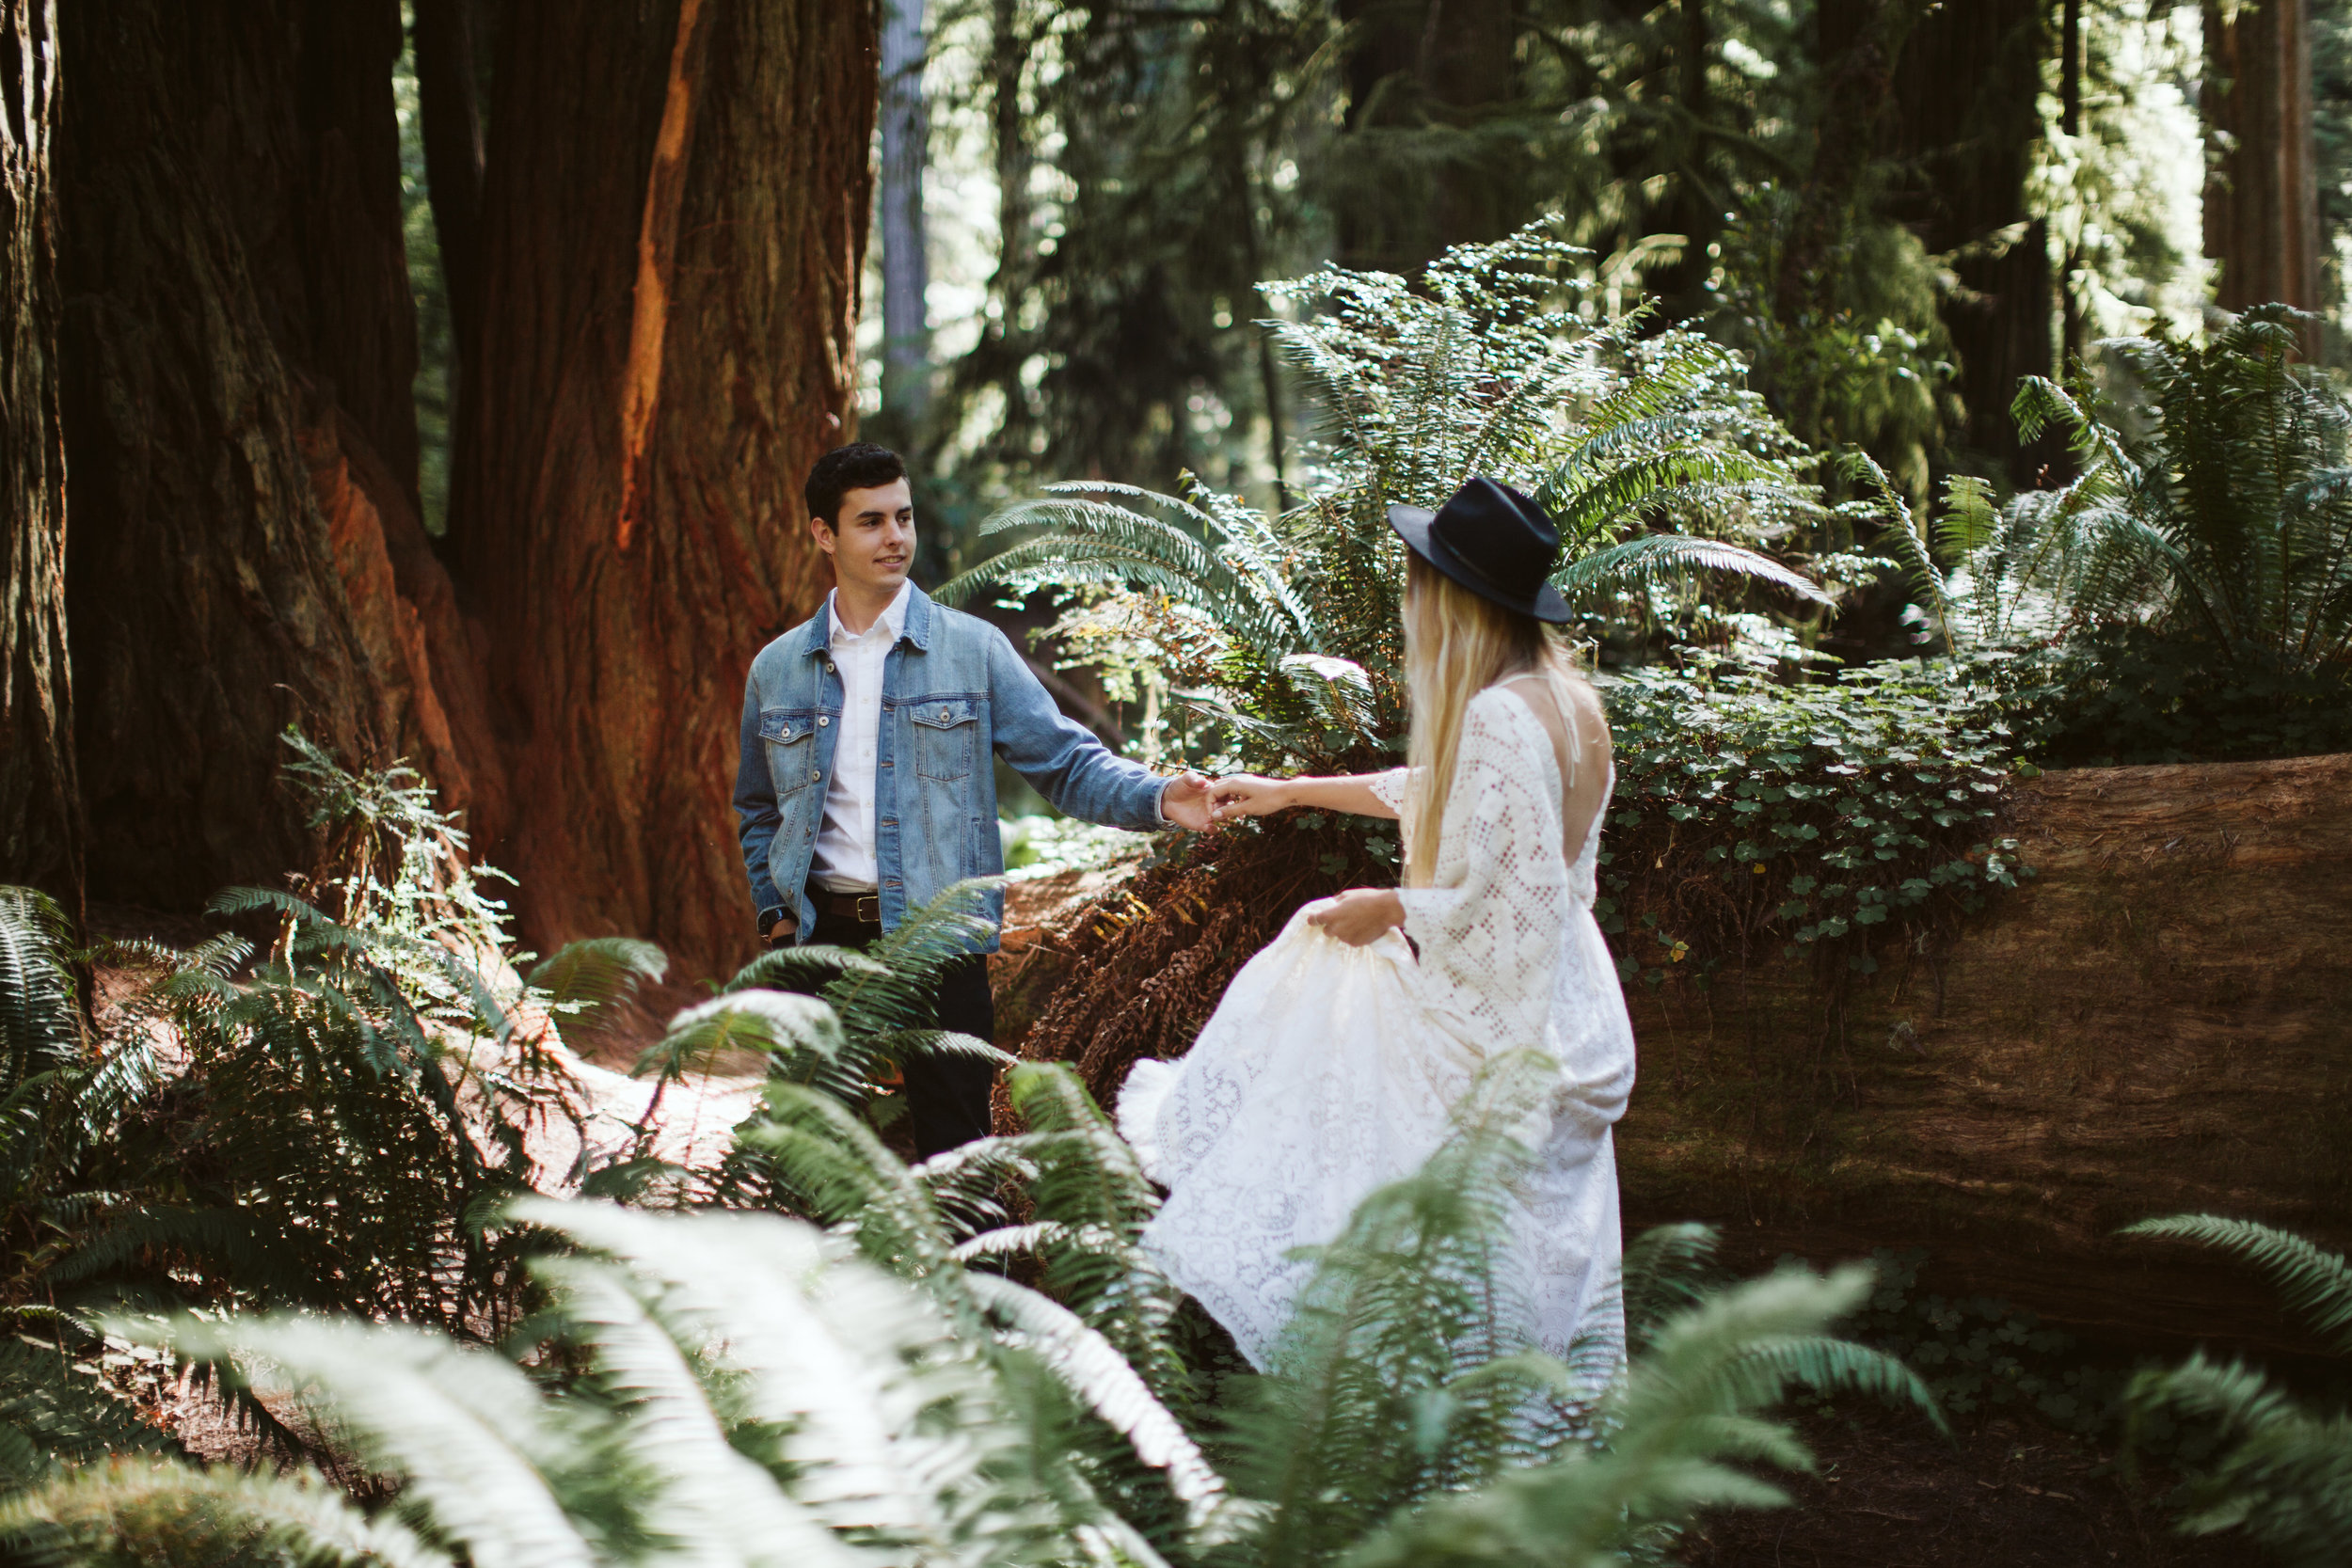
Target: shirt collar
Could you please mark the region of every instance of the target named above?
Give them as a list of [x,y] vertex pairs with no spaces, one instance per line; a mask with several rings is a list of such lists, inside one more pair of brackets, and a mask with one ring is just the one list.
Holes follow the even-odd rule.
[[[904,632],[909,603],[914,589],[911,579],[905,579],[895,596],[865,636],[871,637],[876,627],[883,628],[888,643],[895,643]],[[826,600],[826,619],[828,641],[837,643],[860,641],[861,637],[849,631],[838,617],[836,606],[837,589]]]

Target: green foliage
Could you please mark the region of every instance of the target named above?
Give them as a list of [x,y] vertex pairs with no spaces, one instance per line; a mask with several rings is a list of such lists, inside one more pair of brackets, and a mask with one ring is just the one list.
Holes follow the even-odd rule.
[[925,1294],[890,1278],[805,1225],[773,1216],[658,1217],[596,1205],[527,1201],[512,1217],[566,1239],[577,1251],[534,1265],[550,1303],[515,1356],[561,1350],[585,1375],[551,1383],[511,1359],[399,1327],[292,1317],[121,1325],[166,1338],[177,1352],[304,1400],[366,1468],[399,1486],[399,1508],[371,1515],[314,1486],[183,1469],[93,1474],[15,1499],[4,1515],[10,1534],[63,1561],[176,1559],[183,1542],[274,1541],[310,1561],[620,1563],[655,1558],[769,1563],[1156,1562],[1159,1559],[1096,1495],[1027,1368],[1041,1357],[985,1356]]
[[1044,528],[939,590],[952,601],[986,583],[1098,595],[1071,631],[1109,625],[1153,648],[1175,691],[1251,762],[1318,764],[1386,754],[1404,731],[1399,611],[1406,552],[1385,523],[1391,502],[1436,507],[1472,473],[1527,488],[1561,523],[1565,549],[1554,580],[1580,609],[1689,624],[1708,614],[1691,586],[1698,577],[1729,575],[1819,598],[1809,581],[1747,545],[1780,532],[1817,508],[1815,492],[1798,479],[1795,448],[1741,385],[1739,361],[1706,341],[1676,330],[1645,337],[1642,312],[1604,325],[1579,313],[1572,250],[1542,236],[1541,225],[1499,245],[1457,247],[1425,272],[1418,290],[1395,276],[1332,269],[1270,290],[1318,312],[1297,323],[1269,323],[1326,418],[1300,501],[1278,517],[1198,485],[1184,499],[1103,483],[1063,484],[991,520],[988,531]]
[[[2339,1564],[2352,1547],[2352,1413],[2313,1409],[2261,1372],[2239,1362],[2220,1363],[2200,1351],[2175,1369],[2149,1369],[2134,1380],[2127,1394],[2133,1440],[2153,1420],[2167,1417],[2210,1426],[2217,1433],[2221,1451],[2210,1467],[2190,1481],[2184,1530],[2202,1534],[2235,1528],[2286,1564]],[[2208,1215],[2184,1215],[2142,1222],[2122,1234],[2191,1243],[2238,1255],[2274,1278],[2288,1307],[2308,1321],[2340,1356],[2352,1351],[2352,1263],[2291,1234],[2263,1225]]]
[[2054,766],[2128,766],[2301,756],[2352,751],[2352,688],[2344,670],[2282,667],[2257,656],[2231,659],[2208,640],[2133,626],[2085,628],[2053,650],[2026,650],[2025,657],[2037,663],[2031,706],[2015,714],[2019,727],[2039,734],[2035,753]]
[[2200,640],[2227,660],[2267,667],[2340,668],[2352,659],[2352,468],[2346,462],[2352,405],[2290,367],[2298,342],[2292,311],[2270,305],[2252,309],[2203,347],[2163,340],[2122,339],[2104,345],[2145,388],[2149,429],[2135,437],[2080,372],[2069,388],[2029,377],[2017,397],[2020,435],[2030,441],[2050,429],[2068,439],[2079,471],[2064,487],[2021,495],[1968,564],[1972,609],[1981,636],[2129,625]]
[[[273,889],[232,889],[215,900],[215,912],[274,929],[266,956],[229,934],[183,952],[146,942],[111,945],[98,956],[113,969],[144,977],[86,1030],[65,967],[72,956],[54,909],[16,889],[0,895],[0,1025],[5,1027],[7,1301],[80,1307],[112,1298],[297,1306],[410,1318],[468,1335],[497,1331],[513,1309],[517,1239],[485,1236],[478,1214],[528,1181],[523,1129],[532,1118],[563,1114],[564,1086],[528,1022],[550,997],[529,990],[503,966],[501,912],[462,863],[463,841],[411,773],[354,776],[295,735],[293,771],[308,784],[333,858],[313,887],[352,919],[333,919],[312,900]],[[43,1320],[42,1338],[83,1360],[91,1344],[72,1315]],[[588,968],[581,954],[564,966],[576,980]]]
[[2145,763],[2310,753],[2352,741],[2352,404],[2292,370],[2296,330],[2283,307],[2261,307],[2201,347],[2159,340],[2120,340],[2104,346],[2145,388],[2146,407],[2127,410],[2101,397],[2084,370],[2066,388],[2030,378],[2019,392],[2016,414],[2027,439],[2053,430],[2070,441],[2077,475],[2059,489],[2021,494],[1995,517],[1980,484],[1952,481],[1941,531],[1945,554],[1964,562],[1947,580],[1933,567],[1921,529],[1891,531],[1944,632],[1987,647],[2022,647],[2042,668],[2029,705],[2049,756],[2062,763]]
[[1996,836],[2001,791],[2016,744],[2005,718],[2000,668],[1948,661],[1872,664],[1845,670],[1836,684],[1787,686],[1737,660],[1694,654],[1685,669],[1638,668],[1608,682],[1602,692],[1614,734],[1618,784],[1601,853],[1599,919],[1619,939],[1620,973],[1657,984],[1692,958],[1702,984],[1724,963],[1751,960],[1779,944],[1791,954],[1822,942],[1844,950],[1851,972],[1873,973],[1880,942],[1980,907],[1986,895],[2026,875],[2012,839]]
[[[1922,1249],[1879,1249],[1871,1255],[1877,1276],[1871,1297],[1852,1320],[1856,1337],[1915,1369],[1943,1408],[1958,1415],[2025,1407],[2054,1427],[2087,1437],[2112,1438],[2122,1428],[2130,1368],[2091,1357],[2074,1337],[2006,1300],[1985,1295],[1948,1297],[1916,1289],[1917,1275],[1928,1255]],[[2193,1459],[2201,1452],[2196,1436],[2164,1431],[2168,1452]]]
[[1708,324],[1755,361],[1758,380],[1799,437],[1817,448],[1866,450],[1884,457],[1911,494],[1926,495],[1931,467],[1962,422],[1952,343],[1938,313],[1942,266],[1909,230],[1859,209],[1849,216],[1819,275],[1793,288],[1787,274],[1803,263],[1790,256],[1802,221],[1800,190],[1768,183],[1749,194],[1720,243],[1724,264],[1711,289],[1718,303]]
[[[590,1202],[516,1201],[506,1220],[564,1243],[530,1260],[545,1307],[499,1354],[413,1328],[310,1316],[121,1319],[110,1324],[234,1382],[295,1399],[390,1505],[369,1513],[299,1469],[272,1479],[177,1465],[117,1464],[50,1481],[0,1505],[0,1539],[55,1563],[245,1560],[261,1552],[312,1563],[739,1561],[1123,1564],[1578,1563],[1655,1554],[1696,1511],[1785,1501],[1745,1467],[1810,1464],[1790,1428],[1762,1414],[1794,1384],[1925,1402],[1923,1388],[1894,1362],[1823,1332],[1867,1291],[1867,1270],[1783,1272],[1720,1292],[1690,1278],[1709,1240],[1690,1227],[1634,1250],[1640,1354],[1620,1376],[1606,1354],[1580,1368],[1519,1344],[1498,1268],[1508,1180],[1529,1155],[1514,1135],[1553,1069],[1517,1057],[1490,1069],[1427,1168],[1372,1196],[1327,1250],[1275,1369],[1223,1413],[1179,1398],[1186,1370],[1167,1331],[1174,1293],[1137,1243],[1155,1199],[1131,1156],[1065,1068],[1025,1064],[1012,1089],[1031,1130],[906,1168],[848,1106],[804,1085],[782,1085],[743,1136],[766,1144],[825,1230],[774,1214],[655,1215]],[[997,1272],[1022,1255],[1039,1258],[1060,1301]],[[1022,1185],[1033,1214],[1010,1224],[997,1197],[1008,1180]]]

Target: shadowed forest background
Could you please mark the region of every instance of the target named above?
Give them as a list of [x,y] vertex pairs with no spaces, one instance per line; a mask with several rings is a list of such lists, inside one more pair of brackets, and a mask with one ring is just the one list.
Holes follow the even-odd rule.
[[[750,952],[725,795],[734,697],[750,656],[828,587],[798,524],[797,483],[812,454],[859,430],[913,454],[931,581],[978,558],[976,523],[1045,480],[1099,477],[1167,488],[1185,470],[1272,503],[1296,477],[1317,424],[1256,322],[1286,309],[1257,286],[1329,260],[1409,274],[1454,242],[1498,239],[1538,216],[1589,253],[1590,313],[1654,308],[1739,350],[1772,411],[1808,446],[1868,451],[1919,503],[1951,472],[1986,475],[1999,494],[2064,476],[2063,451],[2020,444],[2008,409],[2016,383],[2117,332],[2201,329],[2209,312],[2275,299],[2316,313],[2302,329],[2315,361],[2341,359],[2351,24],[2340,9],[2012,0],[1610,5],[1469,0],[899,8],[887,26],[857,6],[623,5],[596,14],[495,0],[175,8],[95,0],[60,10],[52,100],[11,76],[28,161],[18,213],[15,429],[35,483],[11,497],[8,869],[65,895],[176,910],[304,860],[303,810],[280,784],[288,721],[354,760],[408,756],[462,813],[478,852],[516,875],[524,935],[543,951],[580,934],[644,934],[712,972]],[[1865,590],[1820,635],[1848,657],[1902,647],[1907,592],[1894,579]],[[20,7],[20,54],[46,12]]]

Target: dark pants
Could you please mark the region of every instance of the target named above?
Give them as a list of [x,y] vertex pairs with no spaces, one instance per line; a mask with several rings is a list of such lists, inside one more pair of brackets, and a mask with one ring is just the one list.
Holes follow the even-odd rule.
[[[901,1063],[914,1139],[919,1155],[926,1158],[988,1135],[992,1128],[991,1096],[995,1070],[990,1063],[961,1056],[925,1053]],[[993,1043],[994,1013],[985,958],[977,955],[957,961],[942,972],[936,994],[937,1027]],[[882,926],[819,913],[810,940],[863,951],[882,937]]]

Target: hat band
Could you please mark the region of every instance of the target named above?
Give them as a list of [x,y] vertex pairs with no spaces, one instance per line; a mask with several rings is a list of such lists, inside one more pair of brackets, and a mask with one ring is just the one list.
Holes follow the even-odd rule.
[[1434,542],[1443,546],[1452,563],[1476,580],[1476,584],[1489,590],[1489,596],[1501,595],[1506,598],[1525,598],[1532,604],[1534,594],[1515,590],[1501,582],[1453,545],[1433,531],[1430,536]]

